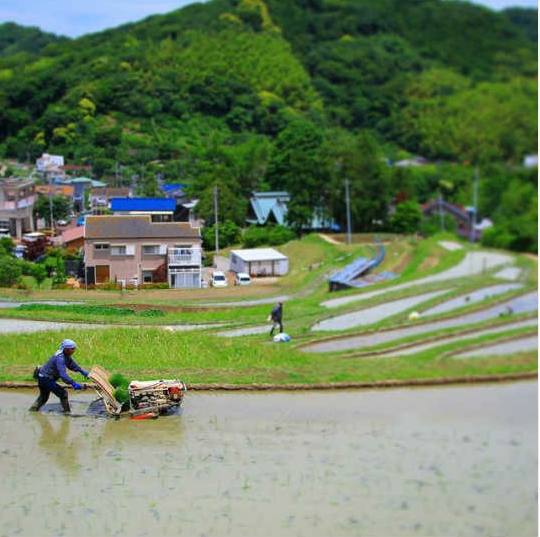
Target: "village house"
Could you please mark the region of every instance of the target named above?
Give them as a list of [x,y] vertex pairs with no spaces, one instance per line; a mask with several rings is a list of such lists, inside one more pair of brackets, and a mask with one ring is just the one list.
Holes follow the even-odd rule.
[[73,186],[74,190],[73,197],[72,196],[73,209],[78,212],[84,211],[86,209],[84,201],[85,199],[85,191],[94,188],[107,186],[106,184],[100,181],[85,177],[78,177],[76,178],[63,180],[58,182],[58,184]]
[[9,178],[0,182],[0,228],[8,230],[11,236],[20,239],[24,233],[30,232],[34,232],[33,207],[36,197],[34,190],[34,180],[31,178]]
[[54,184],[50,185],[41,184],[39,185],[35,185],[35,192],[48,197],[50,195],[54,197],[57,196],[67,197],[71,200],[73,197],[74,191],[74,187],[69,185]]
[[77,226],[64,230],[60,236],[53,238],[54,244],[65,247],[68,250],[77,251],[84,246],[84,226]]
[[90,207],[92,214],[99,214],[105,210],[110,209],[111,201],[114,198],[131,198],[132,192],[130,187],[97,187],[91,189],[89,199]]
[[[284,226],[288,226],[286,217],[288,209],[288,203],[290,200],[290,195],[285,191],[276,191],[272,192],[253,192],[249,202],[247,223],[254,225],[265,225],[268,223],[272,223]],[[314,213],[310,223],[306,228],[315,230],[324,229],[337,229],[338,226]]]
[[201,286],[201,241],[200,230],[182,222],[152,222],[150,215],[87,216],[84,231],[85,284],[116,282],[124,285],[167,282],[170,288],[188,288]]

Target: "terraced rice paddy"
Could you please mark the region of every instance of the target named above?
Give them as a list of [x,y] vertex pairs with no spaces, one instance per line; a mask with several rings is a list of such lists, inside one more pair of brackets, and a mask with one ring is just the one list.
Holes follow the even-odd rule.
[[314,352],[324,352],[343,351],[351,349],[367,348],[384,343],[405,338],[413,335],[424,334],[438,330],[460,326],[467,327],[475,323],[496,318],[504,314],[506,306],[512,306],[514,313],[534,312],[538,310],[538,293],[534,291],[519,297],[485,309],[465,314],[449,319],[445,319],[377,332],[348,336],[327,341],[316,342],[302,348],[303,351]]

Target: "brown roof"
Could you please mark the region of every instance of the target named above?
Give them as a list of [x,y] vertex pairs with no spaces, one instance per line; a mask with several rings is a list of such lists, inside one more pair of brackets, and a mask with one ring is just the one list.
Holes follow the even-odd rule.
[[85,239],[112,239],[129,238],[133,239],[142,238],[172,238],[176,239],[187,238],[200,239],[200,230],[191,226],[188,222],[175,222],[153,223],[149,215],[140,215],[134,216],[123,215],[121,216],[87,216],[85,223]]
[[128,187],[97,187],[91,189],[91,195],[94,196],[120,197],[128,197],[130,193],[131,189]]
[[44,195],[48,195],[50,190],[52,194],[56,195],[73,196],[74,191],[74,187],[69,185],[51,185],[49,188],[49,185],[35,185],[35,191]]
[[72,242],[73,241],[84,237],[84,226],[80,226],[69,229],[66,229],[61,236],[64,243]]

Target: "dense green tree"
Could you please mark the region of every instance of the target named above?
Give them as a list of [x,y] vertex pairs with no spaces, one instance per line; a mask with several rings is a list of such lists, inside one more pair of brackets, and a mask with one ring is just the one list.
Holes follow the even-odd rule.
[[328,198],[334,219],[345,229],[346,223],[346,195],[345,183],[349,180],[351,222],[353,230],[360,231],[378,230],[386,225],[388,206],[392,196],[390,190],[390,171],[381,153],[381,149],[372,135],[366,131],[362,131],[357,136],[343,135],[333,141],[333,145],[328,150],[327,159],[332,159],[334,163],[334,169],[329,186]]
[[[241,240],[241,228],[229,219],[218,225],[218,240],[220,249],[225,248],[232,245],[239,244]],[[203,228],[201,234],[203,238],[203,247],[208,250],[212,251],[215,250],[215,224],[207,228]]]
[[399,233],[411,234],[417,232],[423,216],[418,203],[414,201],[405,201],[398,204],[394,212],[390,218],[390,224],[392,231]]
[[287,220],[288,224],[297,232],[310,227],[314,213],[323,211],[325,205],[324,194],[324,185],[327,177],[321,155],[323,140],[323,135],[320,129],[313,123],[305,120],[295,120],[287,128],[278,135],[269,162],[266,176],[266,180],[272,189],[287,191],[291,197],[288,203]]
[[[52,196],[53,216],[55,220],[68,218],[71,206],[71,202],[68,198],[61,196]],[[50,204],[49,197],[39,194],[33,208],[34,216],[38,218],[44,218],[48,223],[50,220]]]

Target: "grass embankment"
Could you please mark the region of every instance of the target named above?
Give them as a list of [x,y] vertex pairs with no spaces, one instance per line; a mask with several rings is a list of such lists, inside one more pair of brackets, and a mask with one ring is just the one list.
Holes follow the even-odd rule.
[[[15,335],[0,335],[0,348],[12,350],[0,358],[0,380],[31,380],[31,373],[36,363],[43,363],[56,349],[62,337],[69,336],[77,340],[78,348],[75,358],[83,368],[98,364],[113,372],[120,372],[128,378],[144,379],[178,377],[189,383],[229,383],[236,384],[263,383],[286,384],[292,383],[371,382],[391,379],[400,380],[480,375],[498,375],[535,370],[537,366],[537,353],[522,353],[511,357],[503,356],[458,360],[450,358],[440,359],[440,351],[430,350],[415,355],[389,359],[365,358],[330,358],[324,355],[303,353],[285,344],[264,344],[240,338],[226,339],[204,333],[171,333],[156,329],[141,329],[126,328],[95,331],[82,330],[65,333],[43,333]],[[454,348],[454,343],[444,350]]]

